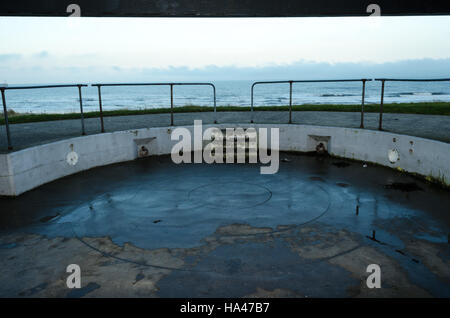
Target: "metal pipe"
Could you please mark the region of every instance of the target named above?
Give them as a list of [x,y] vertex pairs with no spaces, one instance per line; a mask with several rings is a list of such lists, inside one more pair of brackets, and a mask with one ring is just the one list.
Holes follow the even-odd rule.
[[446,78],[430,79],[400,79],[382,78],[376,78],[375,81],[394,81],[413,82],[437,82],[446,81],[450,81],[450,78]]
[[385,81],[384,78],[382,81],[381,96],[380,106],[379,123],[379,129],[380,131],[383,130],[382,127],[383,107],[384,99]]
[[293,82],[291,81],[289,81],[290,89],[289,106],[289,124],[293,123],[292,122],[292,88]]
[[289,123],[292,123],[292,83],[317,83],[340,82],[358,82],[363,81],[363,105],[364,107],[365,81],[372,81],[372,79],[336,79],[334,80],[293,80],[271,81],[264,81],[254,82],[251,87],[251,123],[253,123],[254,103],[254,89],[255,85],[262,84],[273,84],[290,83],[290,91],[289,112]]
[[212,85],[212,83],[208,82],[156,82],[152,83],[102,83],[90,84],[93,86],[99,86],[97,85],[106,86],[161,86],[178,85],[178,86],[182,85],[186,86],[193,85],[197,86],[198,85]]
[[2,97],[3,108],[4,112],[5,123],[6,131],[7,138],[8,150],[12,150],[13,149],[10,136],[9,124],[8,117],[6,102],[5,95],[5,90],[4,88],[0,88]]
[[86,84],[69,84],[65,85],[48,85],[30,86],[11,86],[4,89],[10,90],[14,90],[31,89],[50,88],[58,88],[71,87],[75,87],[80,86],[85,87],[89,86]]
[[[180,85],[178,86],[185,85],[208,85],[213,88],[214,106],[214,123],[217,123],[217,107],[216,92],[216,88],[214,84],[208,82],[188,83],[184,83],[180,82],[176,83],[172,82],[162,82],[158,83],[103,83],[91,84],[91,86],[97,86],[100,91],[100,86],[170,86],[171,96],[171,125],[174,126],[174,118],[173,111],[174,113],[173,98],[173,86]],[[101,98],[99,94],[99,101],[101,105]],[[103,117],[102,115],[101,113],[101,117]],[[103,118],[102,121],[103,123]]]
[[83,107],[82,100],[81,85],[76,85],[78,86],[79,94],[80,107],[81,121],[82,131],[82,135],[86,135],[85,130],[84,120]]
[[[335,79],[333,80],[291,80],[271,81],[262,81],[254,82],[254,84],[273,84],[288,83],[292,81],[294,83],[320,83],[339,82],[358,82],[362,80],[363,79]],[[367,81],[371,81],[371,79],[366,79]]]
[[254,108],[253,110],[254,106],[254,95],[253,97],[254,93],[254,86],[258,83],[253,83],[251,87],[251,118],[250,122],[252,123],[254,122],[253,118],[254,120],[253,114]]
[[214,103],[214,123],[216,124],[218,122],[217,119],[216,104],[216,90],[215,85],[211,84],[212,88],[213,86]]
[[174,124],[173,113],[173,84],[170,84],[170,88],[171,102],[171,126],[175,125]]
[[101,91],[101,87],[102,86],[98,85],[98,89],[99,103],[100,118],[101,124],[101,132],[104,133],[105,131],[104,126],[103,113],[102,106]]
[[364,78],[362,81],[363,86],[362,87],[362,97],[361,114],[361,121],[360,128],[364,128],[364,114],[365,96],[365,89],[366,81]]

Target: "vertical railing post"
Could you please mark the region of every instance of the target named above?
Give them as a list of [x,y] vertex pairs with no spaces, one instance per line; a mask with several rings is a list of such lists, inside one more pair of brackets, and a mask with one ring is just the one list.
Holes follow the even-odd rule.
[[4,112],[5,123],[7,139],[8,146],[8,150],[12,150],[13,149],[10,136],[9,124],[8,117],[6,102],[5,95],[5,90],[4,88],[0,88],[2,97],[3,108]]
[[170,84],[170,89],[171,105],[171,126],[175,125],[174,124],[173,113],[173,84]]
[[382,80],[381,97],[380,106],[379,123],[379,128],[377,128],[381,131],[382,129],[383,131],[382,126],[383,108],[384,100],[385,81],[383,78]]
[[251,89],[251,118],[250,122],[253,123],[254,121],[253,112],[254,104],[253,106],[254,102],[254,88],[255,84],[256,83],[252,84]]
[[100,116],[101,126],[101,132],[104,133],[105,131],[104,126],[103,113],[102,106],[101,89],[101,85],[96,86],[98,87],[99,105]]
[[292,88],[293,82],[291,81],[289,81],[290,88],[289,103],[289,124],[293,123],[292,122]]
[[83,107],[82,100],[81,85],[79,84],[76,86],[78,87],[79,95],[80,107],[81,121],[82,131],[82,135],[86,135],[85,131],[84,118]]
[[366,79],[362,79],[362,96],[361,113],[361,119],[360,128],[364,128],[364,115],[365,97],[365,91]]
[[218,122],[217,119],[216,104],[216,89],[214,84],[211,84],[213,88],[214,102],[214,123],[216,124]]

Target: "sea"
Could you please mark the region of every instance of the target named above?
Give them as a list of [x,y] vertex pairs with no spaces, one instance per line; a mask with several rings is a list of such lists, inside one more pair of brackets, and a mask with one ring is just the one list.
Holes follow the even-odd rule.
[[[20,113],[64,113],[79,112],[79,99],[77,86],[69,88],[49,88],[22,90],[6,90],[6,100],[8,108]],[[165,108],[170,107],[170,86],[116,86],[114,87],[102,87],[102,102],[104,110]],[[362,82],[339,82],[335,83],[293,83],[293,105],[312,104],[341,104],[356,105],[361,104],[362,90]],[[446,102],[450,102],[450,82],[386,82],[384,102],[389,103]],[[252,81],[237,80],[233,81],[215,81],[217,107],[226,106],[250,106]],[[202,106],[213,106],[213,91],[211,86],[174,86],[174,107],[193,105]],[[254,89],[254,106],[280,106],[289,104],[289,83],[273,84],[256,85]],[[98,87],[88,86],[82,88],[82,94],[83,108],[85,112],[99,110]],[[381,95],[381,81],[366,82],[365,104],[379,104]],[[12,87],[17,85],[8,85]]]

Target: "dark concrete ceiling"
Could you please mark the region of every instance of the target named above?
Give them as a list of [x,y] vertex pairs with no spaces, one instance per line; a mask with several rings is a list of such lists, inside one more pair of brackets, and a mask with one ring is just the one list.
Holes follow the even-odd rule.
[[313,0],[99,0],[95,1],[89,0],[1,0],[0,5],[0,16],[69,16],[73,11],[67,9],[70,4],[77,4],[81,10],[81,16],[92,17],[290,17],[343,16],[369,16],[375,12],[367,9],[370,4],[375,4],[379,6],[382,15],[450,15],[450,0]]

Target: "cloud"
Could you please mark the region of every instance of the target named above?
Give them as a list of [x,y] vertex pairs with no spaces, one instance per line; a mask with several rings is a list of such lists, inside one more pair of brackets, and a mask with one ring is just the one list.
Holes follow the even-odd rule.
[[21,55],[19,54],[0,54],[0,60],[1,62],[13,60],[17,60],[21,58]]
[[0,65],[2,69],[2,77],[10,83],[64,83],[81,82],[85,83],[102,82],[129,82],[188,81],[204,81],[211,82],[223,80],[249,80],[253,81],[266,80],[285,80],[375,78],[379,77],[396,78],[450,78],[450,59],[420,59],[418,60],[407,60],[385,63],[362,62],[358,63],[328,63],[324,62],[300,61],[291,64],[273,65],[262,67],[241,67],[233,66],[221,67],[213,65],[200,68],[178,67],[156,68],[127,68],[114,65],[108,66],[82,66],[72,65],[62,66],[36,65],[25,66],[21,63],[10,63],[6,66]]
[[50,54],[46,51],[41,51],[41,52],[34,54],[33,57],[42,58],[47,58],[49,55]]
[[237,79],[248,80],[290,80],[323,79],[393,77],[423,78],[442,77],[450,77],[450,59],[422,59],[418,60],[405,60],[396,62],[382,63],[363,62],[353,63],[331,63],[321,62],[299,61],[291,64],[277,65],[273,65],[262,67],[236,67],[232,66],[226,67],[210,66],[199,69],[189,69],[185,67],[173,67],[166,69],[161,69],[153,68],[141,70],[141,74],[149,77],[165,79],[174,78],[181,80],[233,80]]

